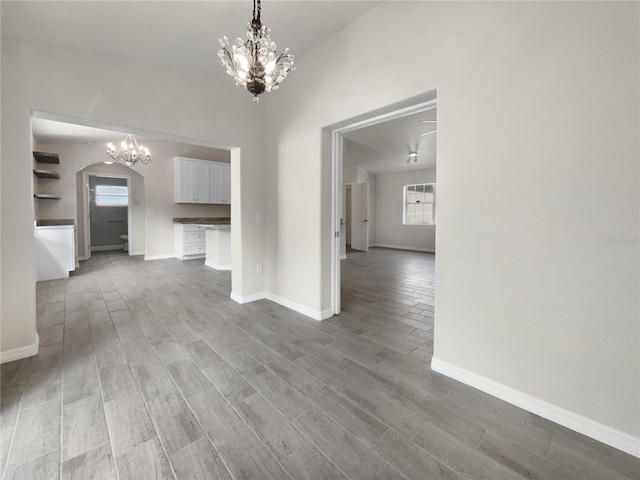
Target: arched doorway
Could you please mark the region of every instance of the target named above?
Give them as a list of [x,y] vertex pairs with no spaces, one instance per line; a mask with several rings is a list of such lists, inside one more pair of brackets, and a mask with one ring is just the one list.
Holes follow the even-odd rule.
[[[110,165],[99,162],[80,169],[76,175],[78,242],[79,259],[89,259],[92,251],[122,249],[127,251],[129,255],[143,255],[145,251],[145,184],[143,175],[127,166],[115,163]],[[114,205],[107,200],[103,201],[99,189],[110,186],[122,188],[126,193],[126,204]]]

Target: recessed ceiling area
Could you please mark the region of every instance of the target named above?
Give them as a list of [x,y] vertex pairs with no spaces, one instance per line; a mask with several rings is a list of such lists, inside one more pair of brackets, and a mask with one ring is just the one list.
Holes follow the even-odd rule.
[[[426,111],[386,121],[378,124],[344,133],[343,137],[352,142],[356,143],[363,152],[368,152],[368,156],[355,159],[344,158],[346,161],[375,174],[402,171],[423,169],[436,167],[436,155],[437,133],[422,135],[437,129],[437,108]],[[407,164],[410,152],[418,152],[417,161],[412,160]]]

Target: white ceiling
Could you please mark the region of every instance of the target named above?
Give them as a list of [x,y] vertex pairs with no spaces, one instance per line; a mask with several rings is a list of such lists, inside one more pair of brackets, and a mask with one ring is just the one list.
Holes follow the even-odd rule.
[[[373,152],[365,162],[354,162],[356,166],[360,166],[376,174],[387,172],[413,170],[436,167],[436,151],[437,133],[421,136],[421,134],[437,129],[437,123],[424,123],[420,120],[437,120],[437,108],[426,111],[345,133],[344,137],[363,146],[363,148]],[[410,152],[418,152],[417,162],[406,163]]]
[[[34,138],[38,144],[88,144],[101,143],[106,144],[110,142],[118,144],[123,140],[126,134],[122,132],[109,130],[39,118],[32,118],[32,131]],[[154,138],[135,135],[139,143],[150,143],[156,141]]]
[[[218,38],[225,35],[232,39],[245,33],[245,25],[251,19],[252,5],[251,0],[219,1],[13,1],[1,0],[0,5],[1,37],[106,55],[162,63],[185,68],[210,71],[222,71],[217,58]],[[262,22],[272,29],[272,35],[280,49],[288,46],[298,57],[328,36],[344,28],[360,16],[381,3],[377,1],[263,1]],[[425,131],[425,124],[419,124],[419,118],[434,118],[435,110],[425,114],[391,121],[346,134],[347,138],[381,153],[374,158],[388,158],[388,162],[379,160],[365,168],[375,172],[390,171],[400,162],[400,169],[435,167],[435,134],[420,138],[418,134]],[[38,143],[97,143],[118,142],[123,133],[41,119],[33,119],[33,132]],[[419,163],[407,165],[404,161],[412,149],[419,152]],[[141,142],[150,143],[157,139],[136,136]]]
[[[194,69],[211,71],[222,69],[218,62],[218,39],[225,35],[231,39],[245,36],[247,22],[251,21],[253,5],[252,0],[218,1],[1,1],[1,36],[35,43],[122,57],[163,63]],[[377,1],[268,1],[262,3],[262,22],[272,30],[272,37],[280,49],[288,46],[294,55],[299,55],[346,26],[364,13],[381,3]]]

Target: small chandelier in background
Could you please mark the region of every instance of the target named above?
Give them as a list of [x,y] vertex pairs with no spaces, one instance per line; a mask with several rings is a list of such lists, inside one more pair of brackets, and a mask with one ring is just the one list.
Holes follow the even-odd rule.
[[254,0],[253,18],[251,22],[247,24],[247,40],[237,39],[236,44],[231,46],[226,36],[219,40],[222,49],[217,53],[221,64],[225,67],[228,74],[234,77],[236,84],[240,86],[246,86],[247,90],[254,95],[254,103],[259,101],[258,95],[275,90],[288,74],[293,69],[294,56],[288,53],[289,49],[287,47],[279,56],[276,52],[276,45],[270,38],[270,30],[263,25],[260,20],[261,10],[260,0]]
[[105,160],[104,163],[111,164],[115,161],[124,161],[125,164],[130,167],[140,161],[145,165],[151,161],[150,153],[148,148],[138,144],[133,134],[127,134],[126,139],[121,143],[119,148],[117,148],[111,143],[108,144],[106,153],[112,160]]
[[412,159],[415,162],[417,162],[418,158],[418,153],[414,151],[409,153],[409,157],[406,161],[406,163],[410,163]]

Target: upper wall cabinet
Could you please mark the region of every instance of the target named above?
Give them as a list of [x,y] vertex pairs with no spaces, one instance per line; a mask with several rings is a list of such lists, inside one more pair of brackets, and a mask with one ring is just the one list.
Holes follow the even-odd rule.
[[175,167],[175,203],[184,203],[225,204],[230,204],[230,164],[180,157],[174,157]]
[[211,203],[218,204],[230,204],[231,197],[230,196],[230,164],[212,163],[210,171]]

